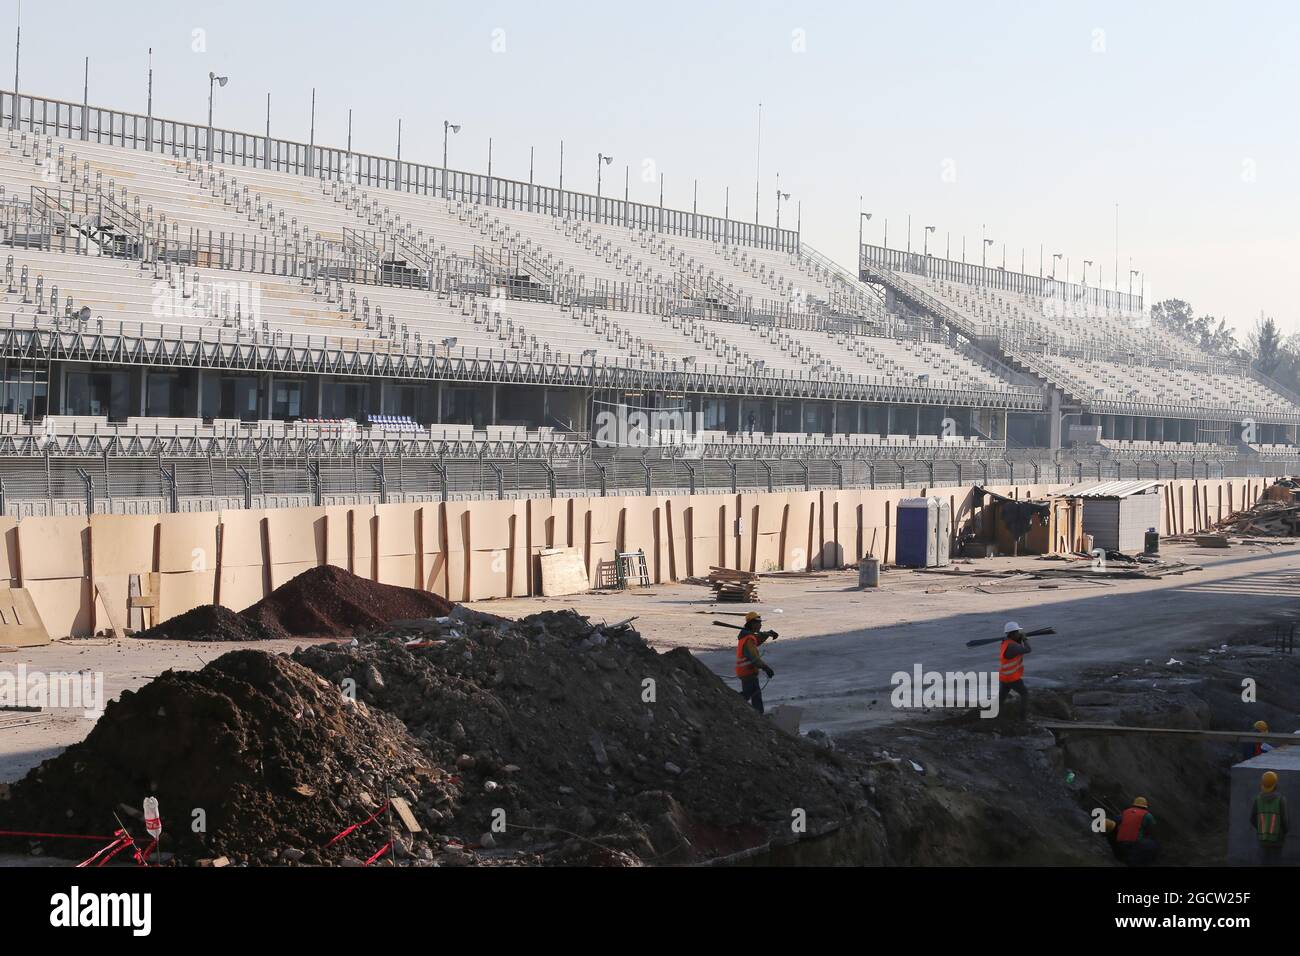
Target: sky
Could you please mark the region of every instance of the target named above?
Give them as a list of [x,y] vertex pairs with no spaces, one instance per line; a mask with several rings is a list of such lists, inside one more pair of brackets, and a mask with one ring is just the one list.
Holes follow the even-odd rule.
[[[1300,130],[1293,101],[1300,84],[1300,3],[1264,1],[1247,6],[1158,0],[1115,2],[772,2],[744,0],[392,2],[197,2],[28,0],[22,7],[21,91],[80,103],[87,56],[91,103],[144,113],[152,47],[154,116],[204,123],[210,70],[231,77],[214,101],[215,125],[261,132],[270,93],[272,135],[307,141],[313,87],[317,97],[316,143],[344,145],[351,108],[355,150],[392,156],[402,119],[402,158],[440,164],[444,119],[463,125],[449,146],[451,167],[485,172],[491,139],[494,175],[527,180],[532,147],[538,183],[555,184],[564,140],[566,188],[594,192],[598,152],[612,156],[603,191],[621,196],[626,172],[632,199],[657,203],[662,173],[665,205],[708,213],[723,214],[747,221],[773,222],[779,173],[782,226],[800,224],[803,241],[852,269],[861,208],[865,240],[898,248],[922,249],[927,224],[930,250],[978,262],[981,235],[993,239],[988,264],[1037,273],[1061,252],[1075,281],[1090,259],[1089,281],[1127,291],[1133,268],[1150,301],[1175,296],[1247,333],[1263,311],[1277,319],[1285,334],[1300,332],[1294,281],[1300,274]],[[17,0],[0,0],[0,37],[12,41],[19,14]]]

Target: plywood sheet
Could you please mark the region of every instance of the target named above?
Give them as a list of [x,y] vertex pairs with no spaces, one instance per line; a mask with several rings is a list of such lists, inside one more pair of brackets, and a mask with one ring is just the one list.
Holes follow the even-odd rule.
[[[17,524],[22,578],[25,584],[32,580],[85,578],[88,588],[89,525],[83,516],[27,517]],[[52,634],[57,628],[41,609]]]
[[231,510],[221,512],[221,567],[226,568],[262,566],[265,560],[263,528],[266,512],[259,509],[249,510]]
[[381,557],[415,555],[419,549],[419,542],[422,505],[414,503],[394,503],[374,506],[378,522],[378,531],[377,554]]
[[153,570],[157,527],[157,519],[147,515],[92,515],[90,519],[90,533],[92,572],[95,576],[137,573],[146,573]]
[[[93,594],[91,582],[88,577],[30,580],[25,586],[50,636],[55,639],[70,636],[89,636],[92,632],[93,612],[92,608]],[[28,518],[19,524],[25,524]]]
[[215,571],[217,564],[217,531],[220,515],[216,512],[193,512],[187,513],[165,514],[158,516],[158,545],[157,570],[166,573],[176,573],[194,571]]
[[241,567],[222,567],[219,585],[220,603],[224,606],[236,611],[241,611],[262,599],[266,593],[262,567],[245,566]]
[[327,514],[325,508],[309,507],[301,508],[267,509],[266,514],[269,558],[273,565],[287,564],[312,566],[324,563],[328,551],[327,532]]
[[8,581],[16,588],[20,569],[18,544],[17,519],[12,517],[0,516],[0,534],[3,534],[3,545],[0,549],[0,585]]
[[412,554],[402,555],[381,555],[378,559],[378,579],[380,583],[409,588],[418,588],[422,587],[420,556]]
[[159,585],[159,620],[165,621],[198,606],[213,603],[216,583],[216,569],[161,574]]
[[541,593],[545,596],[558,596],[585,592],[588,588],[588,577],[582,554],[573,548],[543,550],[539,556],[541,571]]
[[50,643],[50,635],[29,592],[22,588],[0,588],[0,646],[21,647],[39,646]]

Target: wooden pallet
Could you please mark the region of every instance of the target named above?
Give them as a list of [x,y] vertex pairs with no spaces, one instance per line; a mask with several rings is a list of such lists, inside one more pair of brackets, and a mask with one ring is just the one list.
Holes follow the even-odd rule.
[[759,601],[758,581],[759,575],[755,573],[716,567],[711,567],[708,579],[718,601],[745,603],[755,603]]

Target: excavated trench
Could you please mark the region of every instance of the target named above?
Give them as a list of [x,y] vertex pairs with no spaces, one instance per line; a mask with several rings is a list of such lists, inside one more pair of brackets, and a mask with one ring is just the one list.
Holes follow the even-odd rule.
[[[1048,731],[1040,723],[1065,721],[1138,727],[1244,731],[1263,718],[1276,733],[1293,731],[1300,708],[1300,659],[1270,648],[1271,625],[1240,634],[1218,648],[1193,648],[1174,656],[1179,663],[1149,662],[1083,673],[1073,690],[1037,692],[1033,720],[1022,726],[1009,719],[983,720],[972,714],[933,716],[846,736],[837,741],[839,755],[863,767],[872,804],[870,811],[820,837],[792,841],[735,861],[744,865],[1117,865],[1105,840],[1090,828],[1094,807],[1116,817],[1138,794],[1146,797],[1157,821],[1161,865],[1224,865],[1227,852],[1230,767],[1249,756],[1250,745],[1201,741],[1139,733],[1116,735]],[[1255,702],[1243,700],[1243,680],[1254,680]]]

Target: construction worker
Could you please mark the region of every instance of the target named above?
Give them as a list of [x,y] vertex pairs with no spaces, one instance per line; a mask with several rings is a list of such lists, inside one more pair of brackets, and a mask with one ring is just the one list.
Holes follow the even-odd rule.
[[739,634],[736,652],[735,674],[741,681],[740,695],[747,701],[762,715],[764,708],[758,677],[760,671],[765,672],[769,679],[774,675],[774,671],[763,659],[759,653],[758,648],[765,640],[779,636],[773,631],[763,631],[761,614],[751,611],[745,615],[744,624]]
[[1004,638],[1000,645],[999,660],[999,709],[1005,703],[1012,692],[1016,693],[1019,704],[1019,715],[1021,719],[1028,715],[1029,702],[1028,693],[1023,681],[1024,669],[1023,656],[1032,651],[1021,627],[1016,621],[1006,622],[1004,629]]
[[[1274,749],[1272,744],[1265,742],[1256,742],[1246,746],[1246,760],[1255,757]],[[1253,725],[1253,730],[1258,733],[1266,734],[1270,732],[1269,725],[1263,720],[1258,720]]]
[[1252,803],[1250,824],[1255,831],[1260,853],[1260,865],[1280,865],[1284,843],[1289,829],[1288,811],[1284,796],[1277,791],[1278,778],[1276,773],[1270,770],[1262,774],[1259,792]]
[[1147,799],[1142,796],[1136,796],[1132,803],[1121,815],[1115,837],[1117,854],[1128,866],[1140,866],[1154,864],[1160,848],[1154,837],[1155,818],[1150,811]]

